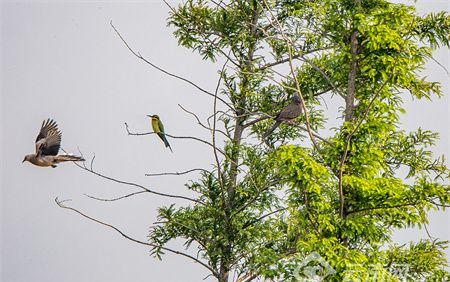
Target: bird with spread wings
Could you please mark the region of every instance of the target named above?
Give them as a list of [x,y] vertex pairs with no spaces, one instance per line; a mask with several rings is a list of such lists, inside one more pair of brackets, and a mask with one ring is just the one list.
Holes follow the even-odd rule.
[[51,119],[48,119],[43,121],[40,131],[37,137],[35,142],[36,152],[35,154],[29,154],[24,157],[23,162],[27,161],[37,166],[46,167],[52,166],[51,167],[55,168],[58,163],[69,161],[86,161],[81,157],[75,156],[67,154],[59,155],[58,154],[60,148],[61,138],[61,133],[58,129],[55,121]]

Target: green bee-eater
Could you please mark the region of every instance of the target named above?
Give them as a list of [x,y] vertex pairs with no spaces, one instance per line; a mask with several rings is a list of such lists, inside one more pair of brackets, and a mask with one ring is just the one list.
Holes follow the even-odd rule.
[[161,138],[165,145],[165,147],[169,147],[169,149],[173,152],[168,141],[167,141],[166,137],[164,133],[164,127],[158,115],[146,115],[151,118],[151,123],[153,131]]

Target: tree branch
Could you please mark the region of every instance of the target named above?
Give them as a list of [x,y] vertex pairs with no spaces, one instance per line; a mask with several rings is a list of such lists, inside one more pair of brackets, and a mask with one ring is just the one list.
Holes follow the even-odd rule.
[[339,199],[340,205],[339,212],[341,217],[344,217],[344,201],[343,184],[342,180],[343,174],[343,166],[345,162],[348,152],[351,140],[353,136],[367,117],[370,109],[373,104],[381,92],[384,87],[389,83],[394,75],[395,71],[395,63],[394,68],[391,74],[381,86],[377,92],[372,99],[364,112],[363,117],[359,121],[355,128],[350,133],[347,137],[343,155],[340,161],[340,165],[338,173],[339,185],[338,183],[339,195]]
[[270,17],[266,15],[266,17],[273,26],[278,29],[284,40],[286,44],[288,49],[289,61],[289,66],[290,70],[299,98],[300,98],[305,117],[305,122],[307,126],[307,130],[311,140],[315,149],[319,150],[319,147],[317,146],[315,138],[311,131],[310,121],[309,116],[308,109],[306,108],[305,101],[302,94],[295,72],[292,61],[293,61],[292,46],[293,45],[289,38],[286,36],[280,23],[276,17],[274,17],[269,5],[266,0],[263,1],[266,7],[274,21],[272,21]]
[[[315,52],[323,51],[328,50],[334,48],[332,47],[321,47],[323,48],[318,48],[310,50],[309,50],[306,52],[299,53],[297,54],[292,56],[292,59],[297,59],[305,56],[306,55],[311,54]],[[259,70],[264,70],[268,68],[289,62],[290,58],[288,56],[287,58],[281,59],[280,60],[269,63],[266,64],[260,67],[259,66]]]
[[418,203],[402,203],[404,204],[400,204],[391,206],[380,206],[364,208],[357,210],[349,211],[345,214],[349,215],[353,214],[358,213],[375,210],[382,209],[391,209],[404,207],[409,206],[413,206],[417,204]]
[[86,167],[85,163],[83,163],[83,166],[77,163],[73,163],[80,168],[95,175],[100,177],[117,183],[136,187],[141,189],[146,192],[160,196],[161,196],[186,200],[197,203],[203,205],[203,202],[200,201],[195,199],[183,196],[164,193],[154,191],[147,188],[142,185],[131,182],[124,181],[113,178],[102,174],[97,172],[92,169],[93,161],[91,161],[91,168]]
[[123,196],[118,197],[109,199],[103,198],[101,198],[93,196],[87,194],[83,194],[89,198],[100,201],[109,202],[116,201],[130,197],[135,195],[144,193],[148,193],[148,191],[137,191],[139,192],[130,193]]
[[146,173],[145,176],[151,176],[149,177],[156,176],[164,176],[175,175],[177,176],[187,174],[196,171],[209,172],[208,170],[200,168],[195,168],[186,171],[180,172],[172,172],[154,173]]
[[287,210],[287,208],[285,207],[278,209],[274,211],[273,211],[261,216],[258,218],[254,220],[246,222],[243,226],[242,229],[244,229],[253,224],[258,222],[267,217],[280,212]]
[[[134,51],[116,28],[111,21],[110,24],[112,28],[113,28],[115,32],[131,53],[138,58],[151,66],[156,69],[172,77],[176,78],[185,82],[193,86],[197,89],[206,94],[214,98],[214,94],[204,89],[193,82],[183,77],[176,75],[165,70],[161,68],[149,61],[145,58],[138,52]],[[218,100],[225,104],[227,107],[232,108],[230,104],[224,100],[220,98],[218,98]]]
[[214,128],[214,129],[203,124],[198,116],[198,115],[193,112],[186,109],[180,104],[177,105],[182,109],[182,110],[191,115],[196,119],[199,125],[205,129],[206,129],[211,132],[211,131],[215,130],[215,131],[220,133],[226,137],[226,138],[231,139],[226,133],[221,130]]
[[321,74],[323,78],[327,81],[335,92],[340,96],[345,99],[346,99],[346,95],[340,91],[338,87],[334,84],[330,77],[319,67],[312,62],[310,60],[303,56],[302,57],[301,55],[299,59],[307,63],[314,69]]
[[110,224],[101,221],[85,214],[77,209],[63,204],[68,200],[63,201],[59,201],[57,196],[55,199],[56,204],[61,208],[70,210],[75,212],[87,219],[114,230],[118,233],[123,237],[131,241],[136,243],[154,248],[159,248],[166,251],[179,255],[183,256],[198,263],[206,268],[217,278],[218,274],[213,268],[196,258],[188,254],[166,247],[159,245],[146,242],[135,239],[126,234],[116,227]]
[[[218,151],[225,156],[226,156],[225,152],[218,148],[217,148],[211,143],[200,138],[191,136],[176,136],[165,133],[163,133],[164,135],[174,139],[189,139],[198,141],[207,145],[213,148],[216,148],[217,150]],[[131,132],[127,123],[125,121],[126,130],[128,134],[129,135],[136,136],[140,136],[156,134],[155,132],[151,132],[137,133]]]
[[228,59],[224,64],[221,70],[214,94],[213,111],[213,124],[212,128],[213,130],[211,131],[212,135],[213,152],[217,168],[217,176],[219,181],[221,193],[222,206],[225,211],[226,206],[225,187],[224,181],[222,176],[220,160],[219,159],[216,148],[216,139],[217,107],[217,99],[218,91],[222,81],[222,75],[228,62]]
[[[287,121],[289,122],[284,123],[291,126],[294,126],[301,129],[305,131],[307,131],[309,130],[305,127],[301,125],[291,121]],[[311,132],[315,137],[328,144],[328,145],[332,145],[333,144],[326,139],[322,137],[318,134],[312,130],[311,131]]]

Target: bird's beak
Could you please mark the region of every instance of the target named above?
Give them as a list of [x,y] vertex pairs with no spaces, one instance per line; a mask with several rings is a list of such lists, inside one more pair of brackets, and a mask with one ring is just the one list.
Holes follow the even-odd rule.
[[147,117],[153,117],[151,115],[147,115]]
[[23,159],[22,163],[25,162],[26,159]]

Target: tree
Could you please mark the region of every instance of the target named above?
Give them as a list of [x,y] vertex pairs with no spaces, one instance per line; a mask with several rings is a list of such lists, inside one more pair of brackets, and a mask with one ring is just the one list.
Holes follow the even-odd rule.
[[[419,100],[442,96],[440,84],[421,77],[420,71],[438,46],[449,47],[450,17],[443,12],[421,16],[416,14],[414,7],[382,0],[268,1],[219,1],[189,0],[175,7],[170,6],[169,25],[175,27],[174,35],[181,45],[197,52],[206,60],[222,62],[216,92],[210,92],[183,78],[167,73],[190,84],[211,97],[215,111],[206,124],[198,119],[199,123],[211,133],[211,140],[197,140],[210,145],[216,161],[209,170],[202,170],[201,178],[185,185],[198,196],[194,198],[155,192],[133,183],[145,192],[187,200],[189,204],[181,207],[173,205],[158,209],[159,221],[151,229],[148,242],[138,242],[152,247],[152,254],[159,258],[167,251],[178,253],[196,261],[208,269],[216,281],[250,281],[260,278],[282,281],[311,281],[313,274],[321,275],[329,281],[359,281],[367,278],[371,281],[400,281],[401,277],[392,271],[399,265],[408,266],[406,281],[449,281],[450,273],[445,270],[445,241],[429,239],[403,246],[395,245],[391,240],[392,229],[413,226],[424,227],[427,222],[427,211],[443,209],[450,204],[450,172],[442,157],[435,158],[429,149],[438,138],[438,134],[420,128],[413,132],[404,132],[399,121],[404,96],[411,95]],[[271,118],[285,106],[294,94],[300,97],[304,114],[295,120],[285,123],[265,140],[260,137],[272,124]],[[330,128],[325,117],[324,102],[335,94],[343,106],[341,124],[336,128]],[[179,238],[184,239],[186,253],[167,248],[167,242]],[[130,47],[120,33],[115,30],[134,56],[165,72]],[[305,266],[305,259],[315,251],[323,260],[313,259]],[[81,167],[101,177],[112,179],[85,166]],[[94,219],[58,201],[61,207],[72,209],[90,219]],[[195,138],[167,135],[173,138]],[[328,136],[319,133],[328,129]],[[198,255],[191,254],[196,246]],[[129,239],[126,234],[108,224]],[[324,261],[331,267],[324,267]]]

